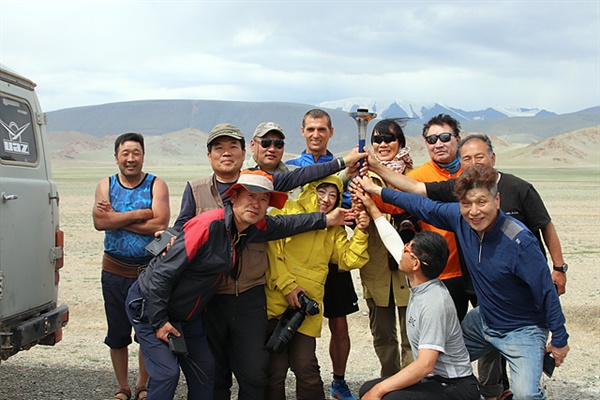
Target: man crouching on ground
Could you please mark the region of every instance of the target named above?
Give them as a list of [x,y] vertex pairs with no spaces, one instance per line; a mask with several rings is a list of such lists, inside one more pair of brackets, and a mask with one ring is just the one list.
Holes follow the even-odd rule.
[[[236,271],[238,256],[248,243],[272,240],[313,229],[344,224],[345,210],[339,209],[330,214],[316,213],[275,217],[264,216],[269,206],[281,208],[287,199],[287,194],[273,191],[273,177],[261,171],[244,171],[236,183],[227,191],[232,201],[223,208],[202,213],[189,221],[169,251],[153,260],[130,290],[126,303],[128,316],[136,332],[150,377],[148,387],[148,399],[173,399],[179,378],[179,367],[184,371],[188,387],[188,399],[209,399],[213,397],[214,375],[214,360],[209,349],[201,316],[202,311],[221,283]],[[169,335],[184,336],[188,354],[175,354],[168,348]],[[179,322],[180,332],[172,325]]]

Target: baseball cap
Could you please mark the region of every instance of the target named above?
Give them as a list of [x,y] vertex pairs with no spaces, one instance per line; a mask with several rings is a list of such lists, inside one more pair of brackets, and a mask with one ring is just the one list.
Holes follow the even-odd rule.
[[253,137],[257,137],[261,138],[265,136],[268,132],[274,131],[278,133],[283,137],[281,138],[285,138],[285,136],[283,130],[281,126],[273,122],[264,122],[260,124],[259,124],[255,130]]
[[240,130],[240,129],[233,125],[229,123],[221,123],[214,126],[210,132],[207,141],[207,145],[217,138],[225,136],[240,140],[244,140],[244,136]]
[[261,170],[245,170],[241,172],[236,183],[229,188],[225,194],[225,197],[229,197],[235,189],[242,187],[250,192],[257,193],[271,193],[271,196],[269,205],[273,207],[281,209],[285,204],[288,198],[287,192],[279,192],[274,190],[273,179],[271,175]]

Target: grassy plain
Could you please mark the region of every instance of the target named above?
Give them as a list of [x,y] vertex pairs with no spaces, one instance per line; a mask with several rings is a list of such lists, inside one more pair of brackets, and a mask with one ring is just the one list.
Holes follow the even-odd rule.
[[[0,374],[18,374],[24,377],[22,382],[0,386],[0,399],[8,399],[18,392],[18,398],[55,399],[98,399],[109,398],[115,383],[109,359],[108,348],[102,343],[106,329],[100,283],[100,263],[103,246],[103,233],[94,230],[91,217],[95,186],[100,179],[116,172],[116,166],[107,164],[98,166],[56,167],[53,172],[59,189],[61,224],[66,236],[66,263],[61,273],[60,300],[69,305],[71,313],[69,325],[65,328],[63,341],[53,348],[37,346],[2,363]],[[598,168],[581,169],[559,168],[519,168],[498,166],[502,170],[532,182],[542,196],[556,226],[562,243],[564,258],[571,267],[568,273],[567,293],[561,299],[569,330],[571,351],[565,364],[556,370],[554,379],[542,378],[550,399],[591,399],[600,396],[600,278],[598,270],[600,263],[600,176]],[[349,317],[352,347],[346,376],[355,394],[363,381],[377,376],[379,367],[373,348],[365,302],[361,300],[361,311]],[[178,216],[182,191],[187,180],[207,175],[209,166],[172,166],[164,167],[148,166],[146,170],[164,179],[169,186],[171,198],[171,222]],[[330,382],[331,365],[328,354],[329,333],[325,327],[323,338],[318,341],[318,352],[324,383]],[[48,379],[60,379],[65,373],[77,379],[76,387],[63,387],[59,394],[48,383]],[[132,346],[131,364],[134,371],[137,346]],[[360,280],[356,272],[355,288],[362,299]],[[181,384],[176,399],[186,398]],[[289,379],[291,391],[294,386]]]

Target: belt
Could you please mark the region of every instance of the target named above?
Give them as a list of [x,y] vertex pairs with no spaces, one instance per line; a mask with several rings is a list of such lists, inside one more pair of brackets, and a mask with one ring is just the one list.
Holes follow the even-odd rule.
[[148,264],[127,264],[120,261],[104,253],[102,261],[102,270],[115,275],[127,278],[137,278],[142,271],[146,268]]

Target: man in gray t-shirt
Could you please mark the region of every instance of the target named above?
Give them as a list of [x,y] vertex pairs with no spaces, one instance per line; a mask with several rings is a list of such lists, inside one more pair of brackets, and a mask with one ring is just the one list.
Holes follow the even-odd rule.
[[360,392],[361,400],[381,399],[384,395],[387,400],[427,399],[432,400],[480,400],[478,381],[472,373],[469,356],[463,338],[455,307],[448,291],[438,278],[445,266],[449,252],[446,241],[440,234],[430,231],[424,231],[417,233],[412,241],[404,245],[397,232],[385,218],[368,195],[357,193],[373,219],[384,245],[397,261],[400,269],[406,276],[411,288],[410,298],[407,310],[407,331],[415,361],[406,368],[392,376],[369,381],[362,385]]
[[470,376],[472,372],[469,355],[464,343],[462,332],[455,308],[449,293],[445,286],[439,279],[435,278],[410,289],[411,294],[407,310],[407,334],[416,360],[420,350],[427,349],[438,351],[438,355],[432,373],[450,379]]

